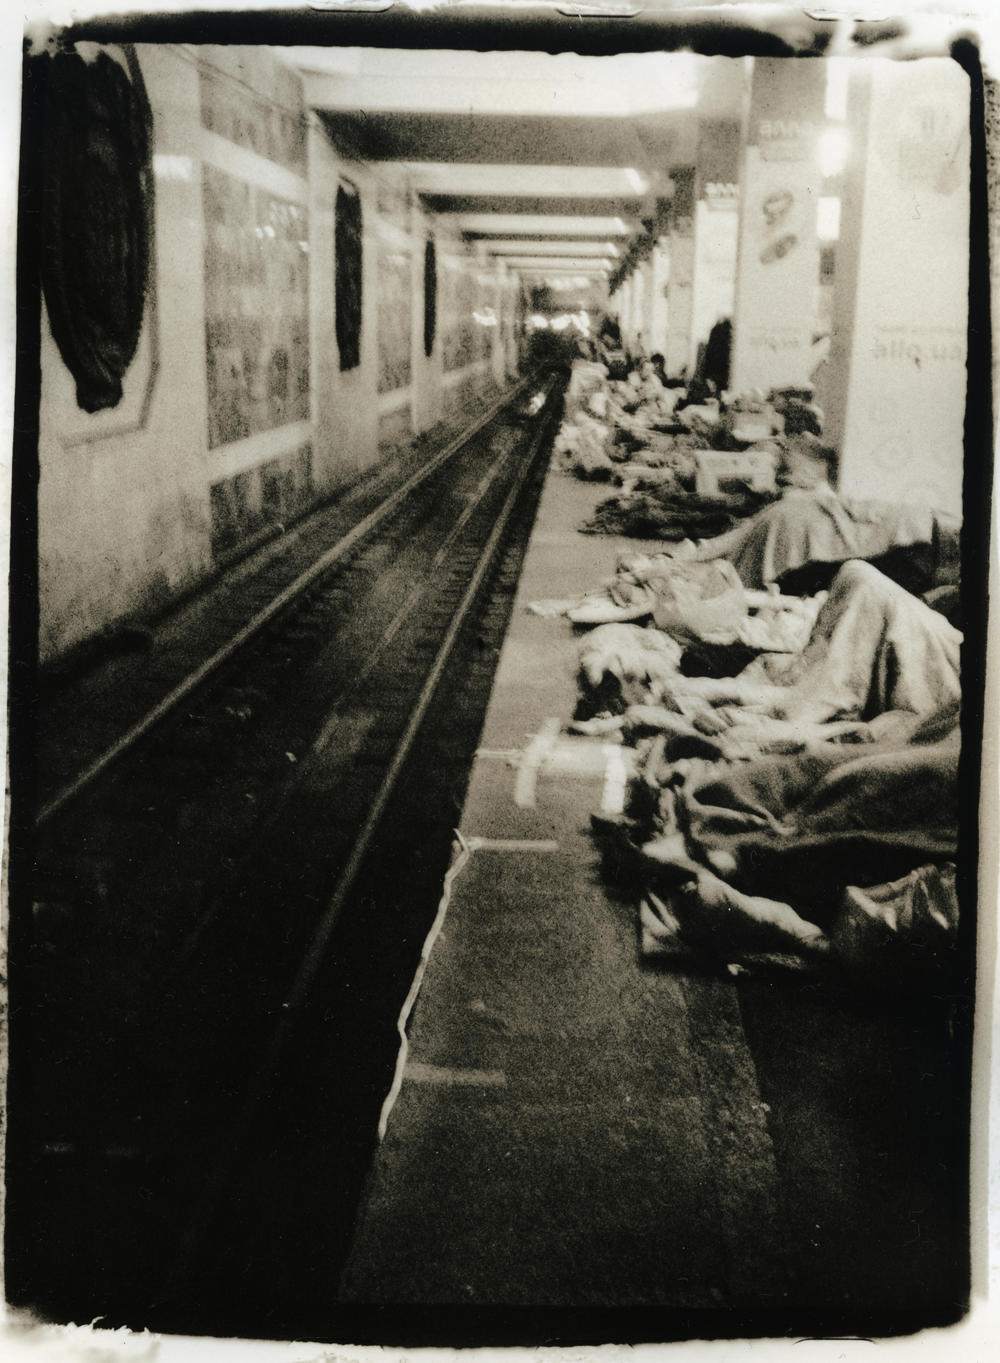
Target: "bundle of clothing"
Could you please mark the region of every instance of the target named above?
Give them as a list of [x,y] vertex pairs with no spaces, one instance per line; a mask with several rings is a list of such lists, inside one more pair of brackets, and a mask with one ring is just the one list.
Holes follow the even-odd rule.
[[[652,617],[658,593],[656,583],[677,575],[681,565],[727,563],[747,592],[775,591],[784,599],[811,596],[828,589],[839,567],[852,559],[865,559],[913,595],[924,597],[959,625],[958,571],[960,552],[960,520],[926,506],[843,498],[824,483],[814,489],[794,488],[725,533],[695,541],[683,538],[659,555],[623,555],[612,578],[596,588],[570,600],[532,603],[532,609],[541,614],[566,614],[577,624],[596,624]],[[731,512],[724,497],[698,499],[706,517]],[[658,504],[670,509],[669,494],[665,489]]]
[[584,411],[577,411],[572,418],[564,418],[554,441],[554,454],[559,467],[570,469],[580,478],[591,480],[608,481],[612,478],[615,466],[608,452],[611,442],[610,428]]
[[[666,388],[648,361],[621,380],[611,379],[606,366],[584,361],[574,361],[564,401],[564,418],[555,443],[556,455],[562,467],[582,477],[610,476],[613,461],[623,462],[639,454],[646,463],[646,452],[656,434],[677,433],[684,429],[673,417],[674,408],[681,396],[681,390]],[[661,446],[660,450],[650,449],[650,455],[670,453]]]
[[[700,449],[680,449],[695,468],[644,465],[630,454],[628,490],[600,506],[588,528],[674,541],[663,553],[623,555],[611,580],[571,601],[533,603],[539,613],[564,615],[590,630],[579,647],[579,702],[570,727],[583,734],[620,734],[632,755],[629,801],[622,816],[594,820],[614,875],[631,882],[638,902],[644,952],[731,968],[792,968],[928,986],[953,966],[958,923],[956,880],[960,698],[959,520],[925,506],[843,497],[829,485],[832,452],[820,442],[822,417],[805,389],[676,407],[688,435],[716,452],[714,467]],[[775,458],[774,495],[749,478],[707,492],[698,474],[730,470],[723,453]],[[626,447],[618,414],[608,401],[609,451]]]

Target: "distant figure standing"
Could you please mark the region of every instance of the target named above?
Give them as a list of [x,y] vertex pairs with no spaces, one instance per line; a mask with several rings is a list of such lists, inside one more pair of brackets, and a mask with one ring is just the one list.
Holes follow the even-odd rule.
[[628,358],[622,348],[621,331],[617,320],[610,316],[605,316],[598,334],[598,358],[607,366],[610,380],[626,380],[629,370]]
[[725,318],[718,321],[711,329],[705,348],[699,372],[695,377],[706,383],[713,384],[716,392],[721,392],[729,388],[732,333],[732,319]]
[[657,352],[650,356],[650,362],[655,373],[665,388],[667,385],[668,379],[665,368],[665,358],[662,353]]
[[622,342],[620,326],[616,319],[609,315],[605,315],[598,334],[598,343],[609,349],[616,350],[621,349]]

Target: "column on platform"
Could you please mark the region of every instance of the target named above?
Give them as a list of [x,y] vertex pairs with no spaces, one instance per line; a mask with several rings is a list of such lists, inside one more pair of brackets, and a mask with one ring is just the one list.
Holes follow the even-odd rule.
[[615,293],[614,300],[613,316],[618,324],[623,346],[624,344],[624,334],[626,303],[625,281],[621,280]]
[[811,354],[819,285],[818,203],[823,182],[818,153],[824,125],[825,63],[807,59],[758,58],[754,60],[746,136],[740,175],[741,204],[730,388],[739,391],[808,385],[812,364]]
[[662,351],[660,336],[657,329],[656,284],[656,271],[655,246],[650,245],[648,255],[643,264],[643,351],[647,357],[658,351]]
[[694,194],[695,172],[693,166],[673,169],[670,176],[674,183],[674,194],[671,201],[668,224],[669,278],[665,360],[667,372],[675,377],[683,371],[691,378],[691,339],[694,263]]
[[490,360],[492,377],[497,385],[503,386],[506,376],[506,357],[504,339],[504,321],[507,302],[507,285],[506,281],[507,271],[505,263],[499,259],[493,259],[491,266],[493,277],[492,292],[493,296],[492,311],[492,324],[490,330]]
[[825,432],[839,450],[838,485],[848,495],[928,503],[943,511],[961,513],[967,338],[969,209],[969,82],[961,68],[946,58],[902,64],[880,59],[860,64],[850,77],[847,112],[848,159],[842,194],[834,281],[833,335],[824,387],[829,408]]
[[670,266],[669,247],[668,237],[664,235],[658,238],[654,246],[651,258],[650,287],[651,329],[650,354],[659,353],[666,357],[668,324],[668,297]]
[[426,289],[433,279],[428,279],[427,254],[429,249],[437,250],[434,231],[414,194],[410,212],[410,233],[413,244],[413,267],[411,271],[411,418],[414,433],[420,433],[433,426],[440,416],[441,355],[439,345],[435,342],[427,355],[425,325]]
[[609,291],[605,312],[608,316],[617,319],[620,323],[621,309],[621,291],[619,287]]
[[637,355],[647,355],[651,353],[650,340],[652,320],[650,302],[650,278],[651,274],[650,263],[648,259],[640,262],[636,268],[633,278],[634,306],[634,332],[633,353]]
[[738,121],[712,119],[699,122],[693,229],[693,243],[690,363],[695,366],[712,329],[718,323],[733,318],[739,222],[739,199],[738,194],[742,127]]
[[630,353],[632,349],[634,340],[634,276],[630,274],[625,280],[621,288],[622,302],[622,310],[620,319],[623,348]]

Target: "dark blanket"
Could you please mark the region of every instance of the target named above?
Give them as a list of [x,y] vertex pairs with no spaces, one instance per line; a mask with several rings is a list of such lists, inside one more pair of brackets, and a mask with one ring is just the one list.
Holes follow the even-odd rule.
[[651,488],[612,497],[599,504],[590,520],[579,527],[584,533],[616,535],[676,542],[692,538],[706,539],[710,541],[730,530],[744,518],[752,516],[773,499],[773,494],[763,494],[749,490],[739,493],[710,495],[666,489]]
[[675,799],[678,822],[685,830],[689,851],[706,861],[710,853],[728,852],[736,866],[726,877],[737,889],[786,901],[824,928],[848,885],[870,886],[892,880],[921,865],[955,859],[958,817],[957,775],[960,740],[958,701],[952,701],[919,726],[908,742],[894,739],[868,745],[826,744],[796,756],[764,758],[748,763],[691,762]]

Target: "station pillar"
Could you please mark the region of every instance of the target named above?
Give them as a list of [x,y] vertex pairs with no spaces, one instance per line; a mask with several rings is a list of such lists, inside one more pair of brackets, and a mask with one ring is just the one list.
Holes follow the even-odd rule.
[[820,267],[817,228],[818,203],[823,181],[819,153],[824,121],[825,63],[807,59],[757,58],[754,62],[740,180],[741,205],[734,313],[730,389],[737,392],[808,385],[812,366],[812,345],[817,306]]
[[674,377],[684,371],[691,377],[691,344],[695,246],[694,242],[695,174],[693,166],[671,170],[675,190],[670,207],[668,231],[669,257],[669,278],[665,360],[667,372]]
[[669,239],[663,235],[655,243],[650,261],[650,312],[651,316],[649,354],[660,353],[666,357],[668,324],[668,297],[670,268],[669,253]]
[[651,345],[652,322],[651,289],[652,270],[650,260],[646,259],[637,266],[633,278],[634,304],[634,335],[633,348],[635,353],[648,356],[655,347]]
[[969,237],[969,84],[965,73],[950,59],[925,59],[910,64],[876,58],[859,64],[849,79],[846,131],[849,140],[834,274],[833,331],[824,390],[829,409],[824,433],[839,450],[838,486],[847,495],[928,503],[940,510],[960,514],[962,506],[963,439],[966,381]]
[[690,356],[692,374],[702,347],[716,323],[733,315],[736,273],[739,220],[739,186],[741,126],[737,121],[712,119],[699,122],[696,197],[694,206]]
[[625,347],[630,354],[635,351],[637,339],[642,326],[641,317],[641,284],[637,268],[629,276],[626,282],[627,312],[627,324],[624,330]]
[[[435,337],[430,356],[425,353],[425,311],[427,304],[425,293],[425,252],[431,243],[436,253],[437,245],[435,235],[414,197],[411,213],[411,238],[417,245],[411,271],[411,418],[414,434],[419,434],[433,426],[440,418],[440,392],[441,364],[440,341]],[[436,297],[432,305],[436,309]]]
[[631,324],[631,305],[632,283],[631,279],[622,279],[617,295],[617,316],[621,333],[621,344],[626,350],[628,347],[628,329]]
[[489,329],[489,351],[491,374],[494,381],[498,386],[502,386],[506,378],[507,360],[505,342],[505,315],[508,304],[507,271],[505,263],[501,260],[495,260],[492,264],[493,275],[492,284],[492,322]]

